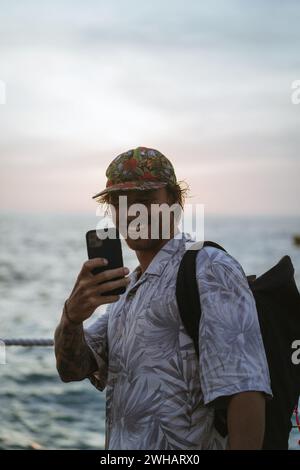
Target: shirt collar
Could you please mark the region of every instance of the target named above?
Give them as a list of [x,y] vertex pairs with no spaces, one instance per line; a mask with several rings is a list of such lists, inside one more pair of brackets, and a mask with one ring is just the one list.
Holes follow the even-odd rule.
[[132,272],[133,283],[142,281],[149,275],[161,276],[165,268],[174,255],[179,249],[183,256],[183,254],[186,248],[186,243],[192,242],[195,240],[189,234],[181,231],[178,231],[176,235],[171,239],[166,242],[157,254],[156,254],[147,268],[137,281],[138,274],[142,271],[139,264]]

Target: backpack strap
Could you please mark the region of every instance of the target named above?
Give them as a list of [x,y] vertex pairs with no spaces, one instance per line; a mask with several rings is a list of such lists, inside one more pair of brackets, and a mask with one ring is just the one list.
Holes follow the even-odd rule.
[[[199,250],[190,249],[185,252],[179,267],[176,284],[176,298],[182,321],[188,333],[193,340],[197,355],[199,358],[199,347],[198,343],[199,331],[199,325],[201,314],[201,307],[196,275],[196,258]],[[211,246],[226,251],[223,247],[212,241],[205,241],[202,246]]]
[[[196,275],[196,259],[199,250],[191,250],[186,251],[181,261],[178,272],[176,284],[176,298],[181,318],[188,334],[192,338],[197,355],[199,359],[199,324],[201,316],[201,307]],[[218,432],[224,437],[226,436],[228,432],[226,420],[226,409],[223,408],[215,410],[214,425]],[[223,247],[212,241],[205,241],[202,247],[207,246],[211,246],[226,251]]]

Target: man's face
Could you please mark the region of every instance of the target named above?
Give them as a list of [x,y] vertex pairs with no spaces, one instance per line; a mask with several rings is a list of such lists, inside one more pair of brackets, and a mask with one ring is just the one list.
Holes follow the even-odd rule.
[[[154,190],[139,190],[117,191],[110,194],[110,203],[113,207],[113,221],[116,226],[125,239],[129,247],[136,251],[141,251],[152,250],[161,244],[162,236],[162,232],[161,213],[156,221],[158,233],[158,238],[151,237],[151,228],[155,223],[155,219],[151,218],[151,204],[159,205],[163,204],[172,205],[173,201],[171,201],[170,196],[165,187]],[[134,210],[132,215],[128,213],[132,204],[142,204],[144,207],[143,214],[145,214],[145,218],[143,218],[144,227],[137,226],[140,228],[147,234],[147,238],[141,238],[133,239],[130,233],[130,228],[134,226],[136,228],[135,218],[140,220],[141,213]],[[127,211],[122,211],[119,196],[127,196]],[[172,233],[174,226],[174,218],[173,213],[171,213],[170,222],[170,233]],[[127,234],[123,233],[122,226],[120,225],[121,217],[124,221],[127,229]]]

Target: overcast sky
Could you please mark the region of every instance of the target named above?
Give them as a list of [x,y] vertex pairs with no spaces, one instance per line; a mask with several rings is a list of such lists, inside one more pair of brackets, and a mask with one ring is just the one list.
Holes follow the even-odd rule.
[[105,171],[111,160],[121,152],[140,145],[157,148],[173,162],[178,179],[189,182],[192,198],[187,202],[202,202],[209,213],[238,214],[300,214],[300,131],[300,105],[291,104],[291,83],[300,78],[300,1],[267,0],[243,1],[153,0],[146,2],[134,0],[36,1],[0,1],[0,78],[6,87],[6,104],[0,104],[0,155],[1,161],[0,208],[5,210],[36,211],[95,211],[96,204],[90,197],[106,185]]

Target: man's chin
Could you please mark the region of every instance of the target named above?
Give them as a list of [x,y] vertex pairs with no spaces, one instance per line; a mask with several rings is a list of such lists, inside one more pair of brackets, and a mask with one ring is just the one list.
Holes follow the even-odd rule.
[[138,238],[137,240],[128,237],[126,240],[127,245],[133,250],[138,251],[144,251],[153,250],[157,245],[158,247],[161,243],[161,239],[150,239],[152,238],[144,239]]

